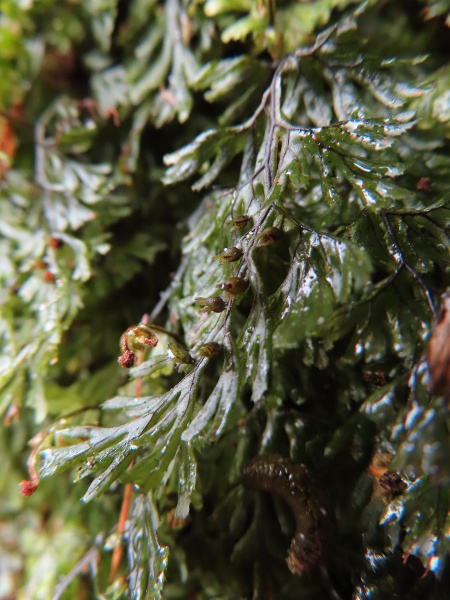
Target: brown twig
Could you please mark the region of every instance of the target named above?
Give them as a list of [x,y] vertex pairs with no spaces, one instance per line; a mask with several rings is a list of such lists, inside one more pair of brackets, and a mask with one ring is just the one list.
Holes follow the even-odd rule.
[[[125,527],[131,501],[132,491],[132,483],[126,483],[125,487],[123,499],[118,523],[117,532],[121,535],[124,533]],[[114,548],[111,561],[110,582],[111,584],[115,579],[121,562],[123,551],[123,544],[121,543]],[[133,466],[134,462],[133,460],[129,468]]]

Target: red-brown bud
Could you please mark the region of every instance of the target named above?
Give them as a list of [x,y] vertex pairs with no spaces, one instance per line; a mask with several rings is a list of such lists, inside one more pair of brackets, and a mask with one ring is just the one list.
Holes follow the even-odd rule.
[[123,355],[122,355],[118,358],[118,362],[120,366],[127,369],[133,367],[135,360],[135,355],[132,351],[128,350],[126,350]]
[[32,478],[31,482],[27,480],[22,480],[20,483],[20,492],[23,496],[27,497],[32,495],[36,490],[39,482],[37,478]]
[[62,242],[60,239],[53,237],[49,239],[49,246],[50,248],[57,249],[61,247],[62,243]]

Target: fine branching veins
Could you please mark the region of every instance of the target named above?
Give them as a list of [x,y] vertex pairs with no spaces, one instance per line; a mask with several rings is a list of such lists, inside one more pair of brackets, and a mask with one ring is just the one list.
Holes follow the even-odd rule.
[[[399,471],[417,460],[410,448],[430,444],[434,434],[429,411],[446,410],[442,398],[430,400],[427,388],[426,342],[433,329],[448,266],[445,254],[449,239],[450,196],[437,181],[432,195],[426,170],[440,141],[428,138],[417,126],[424,99],[435,92],[417,76],[425,57],[409,60],[375,57],[373,46],[358,34],[359,22],[376,2],[365,2],[317,36],[314,44],[281,52],[282,39],[271,36],[277,14],[272,1],[263,12],[240,5],[239,11],[249,13],[233,26],[226,20],[227,6],[207,0],[204,16],[192,19],[178,0],[167,0],[164,13],[151,6],[154,22],[145,32],[138,3],[130,3],[131,32],[116,35],[139,37],[139,47],[117,68],[93,53],[88,60],[99,65],[92,83],[97,99],[90,104],[63,98],[48,107],[35,126],[35,176],[50,248],[35,240],[26,261],[45,272],[21,277],[16,294],[32,303],[30,313],[37,323],[19,352],[14,351],[0,382],[7,389],[17,368],[22,376],[49,362],[83,303],[82,286],[93,274],[92,262],[114,251],[107,227],[129,214],[122,192],[139,166],[139,153],[147,122],[158,128],[174,119],[184,124],[195,109],[193,91],[226,108],[218,125],[199,134],[192,142],[165,156],[164,188],[154,202],[166,205],[191,178],[198,207],[186,221],[179,267],[144,321],[129,326],[117,342],[118,365],[129,378],[113,396],[60,417],[36,436],[29,464],[31,481],[22,489],[32,494],[41,478],[74,468],[76,480],[90,479],[83,500],[88,503],[108,491],[115,481],[132,484],[136,497],[125,534],[128,551],[128,589],[132,600],[161,598],[172,533],[170,525],[167,544],[158,538],[159,523],[188,522],[191,504],[202,511],[202,489],[208,490],[208,459],[228,473],[219,487],[224,496],[210,520],[228,519],[232,523],[233,561],[256,555],[254,538],[263,519],[264,504],[242,492],[240,468],[255,489],[273,489],[293,506],[297,528],[289,568],[299,575],[321,563],[330,515],[317,499],[323,492],[311,472],[317,467],[340,490],[332,476],[350,462],[359,468],[361,496],[368,497],[364,476],[372,454],[383,450],[395,454]],[[424,561],[445,556],[447,542],[432,541],[429,523],[436,519],[435,539],[442,539],[442,506],[439,502],[444,455],[427,450],[418,474],[406,482],[399,476],[401,492],[386,508],[385,525],[403,527],[407,534],[393,533],[389,552],[411,552]],[[99,284],[104,295],[132,278],[137,260],[152,264],[166,246],[142,231],[138,242],[128,241],[113,257],[119,262]],[[92,161],[94,140],[107,119],[111,127],[120,127],[119,117],[132,125],[116,165]],[[256,44],[252,56],[216,58],[199,68],[197,58],[212,52],[210,14],[219,18],[225,39]],[[54,599],[100,554],[97,546],[88,551],[56,589]],[[357,491],[336,496],[337,516],[344,523]],[[415,510],[421,493],[429,493],[435,512],[422,522]],[[113,80],[119,112],[106,109],[108,81]],[[258,478],[274,464],[282,475],[268,486]],[[318,553],[308,563],[301,544],[302,526],[308,527],[306,547]],[[31,406],[45,419],[38,383]],[[0,224],[6,236],[24,239],[23,232]],[[184,578],[186,560],[181,551],[173,557]],[[288,486],[290,475],[300,481],[291,498]],[[426,153],[416,177],[417,147]],[[4,336],[12,349],[14,336],[6,326]],[[275,504],[274,514],[283,522],[284,511]],[[261,58],[265,42],[273,60]],[[321,374],[333,372],[332,385]],[[42,289],[42,277],[54,287]],[[327,410],[338,425],[331,428]],[[339,11],[353,3],[341,1]],[[365,561],[377,551],[367,550]]]

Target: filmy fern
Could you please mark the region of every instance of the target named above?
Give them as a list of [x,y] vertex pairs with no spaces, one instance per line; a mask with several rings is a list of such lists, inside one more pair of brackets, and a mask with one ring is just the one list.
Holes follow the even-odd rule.
[[[277,597],[291,597],[299,582],[282,563],[290,522],[287,508],[242,490],[239,470],[253,455],[281,454],[309,466],[330,498],[337,532],[328,535],[344,555],[319,556],[328,569],[312,571],[307,598],[324,594],[359,599],[397,594],[408,568],[418,593],[441,584],[448,551],[448,407],[444,398],[427,393],[428,369],[425,354],[447,280],[449,196],[445,190],[447,125],[438,107],[449,101],[444,70],[436,86],[425,58],[380,56],[375,43],[362,35],[385,10],[375,2],[312,2],[276,9],[272,3],[206,1],[205,7],[168,0],[163,9],[154,2],[131,2],[125,18],[117,16],[115,1],[105,11],[80,3],[93,17],[92,35],[98,46],[87,58],[95,102],[59,99],[42,113],[35,130],[38,207],[29,211],[36,228],[33,240],[10,220],[0,228],[15,264],[5,263],[4,274],[16,287],[4,304],[5,356],[2,405],[8,406],[29,371],[32,380],[57,353],[63,332],[69,329],[83,302],[83,283],[91,277],[94,256],[108,254],[110,238],[102,231],[131,212],[129,180],[138,181],[148,122],[157,129],[177,118],[193,141],[164,155],[166,193],[193,177],[192,192],[205,194],[186,222],[181,261],[166,292],[123,343],[121,365],[130,367],[131,382],[120,381],[110,395],[45,425],[35,440],[29,471],[42,479],[73,468],[76,481],[89,478],[83,501],[95,501],[119,482],[132,483],[137,496],[125,536],[128,548],[128,593],[112,581],[107,594],[129,593],[131,599],[161,598],[165,576],[167,598],[179,590],[217,597],[259,597],[267,583]],[[395,456],[388,471],[401,473],[402,486],[387,493],[370,496],[376,456]],[[19,224],[31,202],[33,175],[21,193],[9,171],[8,193]],[[231,563],[211,570],[204,555],[196,563],[187,550],[192,542],[231,556]],[[42,421],[46,416],[45,385],[39,378],[30,387],[28,401]],[[98,160],[99,127],[116,129],[121,137]],[[210,104],[207,129],[194,119],[196,102]],[[122,64],[111,62],[113,44],[124,46]],[[162,240],[152,241],[148,263],[165,247]],[[231,40],[241,44],[232,56],[224,54]],[[214,47],[214,28],[220,29],[221,46]],[[430,507],[425,515],[418,508],[425,496]],[[412,555],[421,559],[422,569],[407,562]],[[420,583],[425,568],[431,578]],[[178,538],[173,522],[182,524]]]

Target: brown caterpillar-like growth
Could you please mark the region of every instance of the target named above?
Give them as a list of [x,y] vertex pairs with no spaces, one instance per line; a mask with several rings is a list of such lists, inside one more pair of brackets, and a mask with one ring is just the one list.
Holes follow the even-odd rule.
[[319,487],[305,465],[293,462],[288,458],[277,455],[255,457],[244,464],[241,475],[242,484],[250,490],[259,491],[269,491],[279,495],[286,501],[293,513],[296,525],[294,536],[291,541],[286,560],[291,573],[301,575],[308,572],[322,560],[330,541],[334,527],[334,522],[326,503],[323,491]]

